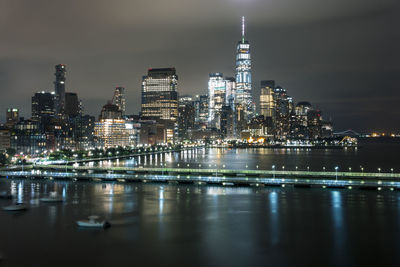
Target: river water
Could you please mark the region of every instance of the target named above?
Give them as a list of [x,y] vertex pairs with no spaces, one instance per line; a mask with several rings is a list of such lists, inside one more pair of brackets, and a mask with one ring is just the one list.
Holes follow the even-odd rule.
[[292,148],[279,148],[275,149],[265,148],[232,149],[222,148],[211,148],[192,150],[188,150],[177,153],[171,153],[159,154],[148,156],[143,156],[120,160],[86,163],[90,165],[132,167],[136,166],[157,167],[165,166],[170,167],[236,169],[259,169],[272,170],[273,166],[278,170],[299,170],[322,171],[334,171],[336,166],[339,167],[339,171],[370,172],[400,172],[400,142],[393,138],[383,142],[377,139],[367,140],[362,140],[359,148],[328,149]]
[[[34,180],[12,180],[1,178],[0,191],[11,191],[19,201],[27,203],[29,210],[21,213],[0,212],[0,262],[0,266],[202,266],[400,266],[400,191],[350,190],[264,187],[259,188],[156,184],[130,183],[58,182]],[[227,150],[209,150],[199,155],[199,161],[178,153],[168,162],[168,155],[163,162],[170,164],[214,164],[234,166],[261,164],[268,160],[269,164],[296,166],[287,159],[307,162],[313,169],[318,167],[311,159],[317,159],[313,151],[306,151],[300,156],[290,153],[279,154],[249,150],[238,153]],[[77,228],[75,221],[94,214],[111,220],[111,228],[104,230],[90,230]],[[380,150],[373,144],[372,148],[361,148],[356,152],[338,150],[328,151],[328,159],[332,153],[366,166],[363,156],[358,158],[362,149]],[[65,201],[59,204],[43,204],[38,199],[54,191],[62,195]],[[371,155],[370,161],[384,167],[382,158]],[[395,154],[396,144],[380,146]],[[0,207],[9,204],[10,200],[0,200]],[[391,155],[385,159],[396,167]],[[128,160],[117,164],[133,164]],[[219,156],[215,151],[223,151]],[[324,153],[321,149],[315,153]],[[342,158],[336,162],[344,162]]]

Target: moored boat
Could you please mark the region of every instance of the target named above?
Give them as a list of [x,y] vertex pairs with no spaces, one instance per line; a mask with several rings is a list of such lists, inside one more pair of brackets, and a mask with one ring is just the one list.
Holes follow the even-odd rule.
[[2,209],[6,211],[22,211],[27,210],[27,206],[25,204],[21,203],[15,203],[17,204],[13,204],[8,206],[3,207]]
[[75,222],[79,225],[77,226],[88,228],[107,228],[111,226],[111,225],[108,221],[104,220],[103,221],[99,221],[99,216],[90,216],[89,215],[88,220],[82,220]]

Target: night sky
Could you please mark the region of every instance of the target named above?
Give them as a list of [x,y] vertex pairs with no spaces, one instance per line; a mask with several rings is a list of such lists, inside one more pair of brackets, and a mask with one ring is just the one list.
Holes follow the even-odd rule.
[[1,0],[0,5],[0,60],[1,120],[4,120],[6,107],[16,107],[21,109],[22,116],[30,117],[32,94],[42,90],[53,91],[54,65],[62,63],[67,65],[67,91],[76,92],[83,101],[86,113],[98,116],[102,106],[112,97],[114,86],[125,86],[127,91],[127,113],[139,113],[141,79],[149,67],[176,67],[179,78],[179,94],[205,94],[207,90],[208,73],[221,72],[228,76],[234,76],[235,46],[240,37],[241,15],[246,16],[246,38],[251,44],[253,63],[253,95],[258,102],[260,80],[273,79],[280,85],[286,88],[295,101],[309,101],[316,107],[322,110],[325,118],[332,118],[336,130],[352,129],[364,132],[373,130],[400,131],[399,118],[400,88],[400,6],[397,0],[209,0],[194,1],[174,0],[115,0],[111,1],[91,0]]

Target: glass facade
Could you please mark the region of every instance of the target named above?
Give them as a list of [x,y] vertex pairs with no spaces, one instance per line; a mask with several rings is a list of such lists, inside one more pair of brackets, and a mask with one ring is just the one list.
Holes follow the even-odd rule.
[[59,115],[63,114],[65,106],[65,91],[66,71],[66,67],[64,64],[60,64],[55,66],[56,71],[55,73],[56,79],[54,83],[55,88],[56,102],[55,109],[56,107],[56,113]]
[[113,100],[113,104],[117,105],[122,113],[122,115],[125,115],[126,107],[125,90],[125,88],[123,87],[116,87],[114,94]]
[[102,145],[106,148],[122,146],[123,147],[130,145],[129,131],[126,126],[125,120],[119,119],[104,119],[95,123],[95,136],[102,141]]
[[178,115],[178,98],[177,87],[178,77],[175,68],[165,68],[161,69],[148,69],[148,75],[143,77],[142,84],[142,98],[141,115],[142,119],[151,120],[166,120],[176,122]]
[[255,106],[252,99],[252,86],[251,65],[251,61],[250,46],[249,42],[245,40],[244,31],[244,17],[242,23],[242,39],[238,42],[237,46],[236,55],[236,103],[242,105],[245,109],[245,113],[248,120],[255,114]]
[[265,81],[261,81],[260,103],[260,113],[266,118],[270,117],[273,121],[275,117],[275,102],[274,95],[275,81],[271,80],[267,80]]
[[220,117],[222,108],[225,104],[225,97],[226,87],[224,78],[222,73],[212,73],[209,75],[208,90],[209,101],[208,108],[208,123],[210,127],[214,127],[219,129],[220,123]]

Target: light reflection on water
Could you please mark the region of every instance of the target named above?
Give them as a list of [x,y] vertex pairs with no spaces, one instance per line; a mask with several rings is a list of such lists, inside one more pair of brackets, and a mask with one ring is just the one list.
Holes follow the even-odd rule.
[[[315,253],[313,260],[317,265],[324,265],[327,256],[336,264],[342,264],[355,253],[352,248],[362,251],[374,251],[377,256],[384,254],[387,259],[398,262],[400,219],[399,213],[400,199],[399,192],[312,189],[228,187],[184,185],[125,183],[50,182],[44,181],[0,180],[0,191],[7,190],[15,194],[17,200],[23,200],[29,204],[30,210],[17,216],[7,213],[1,213],[0,227],[2,236],[0,243],[0,249],[21,265],[13,248],[15,242],[21,244],[18,251],[34,247],[36,241],[17,231],[22,226],[38,234],[43,242],[47,243],[50,251],[58,251],[55,255],[62,254],[66,246],[52,238],[52,233],[57,232],[58,240],[65,240],[73,237],[78,248],[90,247],[95,242],[98,251],[87,249],[87,253],[92,253],[101,259],[107,255],[113,255],[128,259],[135,257],[140,260],[153,250],[166,252],[159,254],[160,262],[180,251],[186,251],[183,256],[180,252],[182,262],[189,263],[194,256],[200,254],[216,264],[222,261],[234,266],[248,261],[251,266],[264,266],[266,260],[273,265],[304,264],[310,261],[303,254],[307,251],[318,249],[320,257]],[[77,229],[75,225],[76,220],[85,218],[93,213],[114,222],[114,226],[102,234],[87,233]],[[37,200],[52,191],[58,191],[66,201],[60,204],[43,204]],[[129,247],[141,252],[132,254],[127,251]],[[381,240],[385,240],[385,250],[381,252]],[[44,252],[39,249],[34,249],[38,255]],[[365,242],[365,235],[368,231],[368,240]],[[116,244],[112,248],[105,244]],[[11,230],[9,235],[4,229]]]
[[211,148],[173,152],[143,156],[120,160],[85,163],[91,166],[118,166],[133,167],[138,165],[147,166],[158,166],[166,164],[167,167],[181,167],[186,166],[198,168],[199,164],[205,169],[210,165],[217,168],[238,169],[254,169],[262,169],[271,170],[274,164],[279,171],[284,165],[286,170],[306,170],[317,171],[322,171],[324,167],[328,171],[334,171],[335,166],[339,166],[340,170],[348,170],[349,166],[354,171],[361,171],[361,165],[366,172],[376,172],[377,168],[381,168],[382,172],[390,172],[391,167],[398,171],[397,153],[400,148],[400,144],[363,144],[360,149],[351,148],[345,149],[318,149],[296,148],[279,148],[275,149],[257,148],[240,149],[216,148]]

